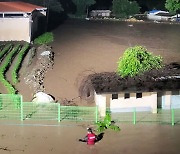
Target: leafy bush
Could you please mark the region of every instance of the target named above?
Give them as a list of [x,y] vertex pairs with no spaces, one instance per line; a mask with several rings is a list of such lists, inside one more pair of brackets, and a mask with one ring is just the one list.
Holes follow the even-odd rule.
[[130,16],[131,15],[133,15],[139,13],[140,8],[137,2],[136,1],[120,0],[113,0],[113,3],[112,10],[115,16],[119,18],[126,18]]
[[107,116],[105,116],[103,121],[98,121],[96,124],[98,128],[97,129],[98,132],[102,132],[109,128],[116,131],[120,131],[120,128],[118,126],[114,125],[114,124],[111,120],[111,116],[108,112],[106,115]]
[[41,44],[39,45],[45,44],[49,44],[47,43],[53,42],[54,38],[53,33],[51,32],[47,32],[43,34],[35,39],[34,42],[36,44]]
[[126,50],[121,58],[119,59],[118,64],[117,72],[121,77],[130,76],[132,77],[136,75],[152,69],[158,69],[162,67],[162,57],[160,56],[153,56],[152,53],[148,52],[147,49],[141,46],[134,46],[136,47],[131,47],[127,49]]

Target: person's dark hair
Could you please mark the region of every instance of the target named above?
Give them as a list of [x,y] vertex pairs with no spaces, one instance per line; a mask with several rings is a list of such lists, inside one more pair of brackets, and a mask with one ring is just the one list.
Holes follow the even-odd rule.
[[87,128],[87,131],[92,133],[92,129],[91,128]]

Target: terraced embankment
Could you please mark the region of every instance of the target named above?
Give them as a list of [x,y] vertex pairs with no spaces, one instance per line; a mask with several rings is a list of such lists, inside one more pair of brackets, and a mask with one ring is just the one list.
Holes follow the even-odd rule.
[[[0,81],[3,88],[0,89],[1,90],[0,93],[4,93],[13,94],[17,93],[16,85],[18,82],[19,75],[19,71],[21,67],[22,62],[24,58],[24,57],[28,51],[29,47],[29,44],[27,43],[23,44],[19,43],[12,44],[14,43],[9,43],[7,44],[2,44],[0,47]],[[11,80],[7,80],[9,79],[6,75],[10,70],[11,72]],[[15,64],[13,67],[12,64]],[[9,68],[11,67],[12,69]]]

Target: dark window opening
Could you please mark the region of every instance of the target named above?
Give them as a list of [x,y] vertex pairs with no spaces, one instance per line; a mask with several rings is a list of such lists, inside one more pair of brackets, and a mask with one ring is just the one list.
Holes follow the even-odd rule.
[[0,17],[3,17],[3,14],[0,14]]
[[142,93],[136,93],[136,98],[142,98]]
[[125,100],[126,99],[130,98],[130,93],[125,93],[124,96]]
[[118,99],[118,94],[112,94],[112,101],[114,99]]
[[4,14],[4,17],[23,17],[23,14]]
[[90,97],[90,90],[88,88],[87,93],[87,97]]

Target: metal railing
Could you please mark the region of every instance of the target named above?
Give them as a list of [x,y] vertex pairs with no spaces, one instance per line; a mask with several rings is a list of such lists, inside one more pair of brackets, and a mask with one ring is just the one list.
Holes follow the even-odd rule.
[[152,123],[169,124],[173,125],[178,124],[180,124],[180,108],[173,108],[165,110],[166,109],[157,109],[157,113],[153,113],[150,111],[138,111],[139,108],[132,108],[132,110],[127,112],[123,112],[123,109],[121,109],[121,112],[111,112],[110,109],[107,109],[107,110],[111,115],[112,120],[116,122],[127,122],[135,124],[138,123]]
[[[100,117],[99,116],[97,107],[93,107],[71,106],[63,106],[62,107],[60,103],[39,103],[27,102],[23,102],[22,97],[21,95],[0,94],[0,120],[18,120],[23,122],[24,121],[30,122],[31,121],[54,121],[58,122],[65,121],[82,122],[97,122]],[[159,109],[158,108],[157,113],[153,113],[150,111],[142,111],[142,110],[138,108],[126,109],[121,109],[121,112],[112,112],[108,107],[106,112],[110,112],[112,120],[116,122],[121,122],[119,123],[127,122],[135,124],[138,123],[152,123],[169,124],[173,125],[178,124],[180,124],[180,108],[175,108],[171,107],[171,109]]]
[[8,119],[13,120],[22,120],[20,121],[35,120],[58,121],[58,122],[66,120],[71,121],[92,121],[97,122],[98,118],[98,112],[97,107],[90,107],[70,106],[61,106],[60,103],[44,103],[24,102],[22,100],[22,96],[20,95],[8,95],[0,94],[0,119],[4,119],[4,120]]

